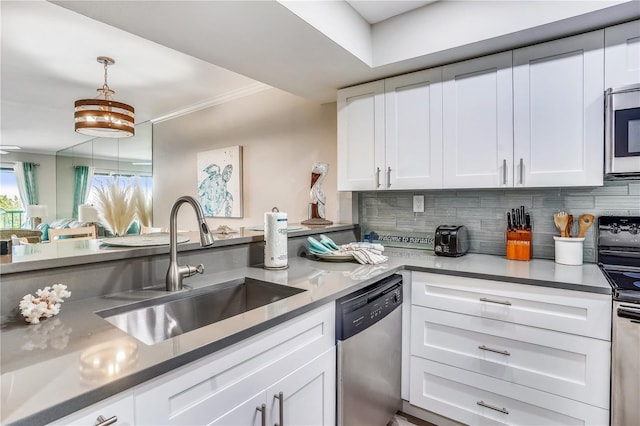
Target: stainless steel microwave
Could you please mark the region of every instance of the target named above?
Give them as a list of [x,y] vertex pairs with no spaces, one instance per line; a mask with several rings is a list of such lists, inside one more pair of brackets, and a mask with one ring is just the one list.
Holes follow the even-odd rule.
[[605,173],[611,175],[625,176],[634,175],[640,175],[640,84],[613,89],[608,89],[605,94]]

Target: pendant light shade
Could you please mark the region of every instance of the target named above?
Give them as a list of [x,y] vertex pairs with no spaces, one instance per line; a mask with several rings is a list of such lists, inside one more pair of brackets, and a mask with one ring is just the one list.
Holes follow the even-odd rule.
[[130,105],[112,100],[112,97],[115,92],[108,87],[107,80],[107,69],[108,65],[112,65],[116,62],[109,57],[100,56],[96,60],[104,65],[104,84],[102,88],[96,89],[99,93],[99,97],[94,99],[83,99],[75,101],[75,128],[76,132],[90,136],[101,137],[120,138],[133,136],[135,132],[134,127],[134,108]]

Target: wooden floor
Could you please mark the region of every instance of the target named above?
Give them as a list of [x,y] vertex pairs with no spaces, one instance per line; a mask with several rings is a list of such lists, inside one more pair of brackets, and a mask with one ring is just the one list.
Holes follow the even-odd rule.
[[430,423],[423,420],[402,412],[398,412],[395,416],[393,421],[392,421],[386,426],[437,426]]

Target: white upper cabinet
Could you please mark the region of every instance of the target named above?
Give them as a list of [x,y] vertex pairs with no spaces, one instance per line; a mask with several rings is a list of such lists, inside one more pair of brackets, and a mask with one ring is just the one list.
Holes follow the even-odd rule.
[[610,27],[605,29],[605,88],[617,88],[628,85],[640,83],[640,20],[634,21]]
[[513,51],[514,122],[514,186],[540,187],[563,186],[597,186],[603,184],[604,68],[604,32],[601,30],[527,47]]
[[442,108],[441,67],[385,79],[386,133],[385,144],[386,160],[385,179],[386,189],[409,189],[440,188],[442,183]]
[[338,190],[354,190],[584,186],[599,186],[603,185],[604,119],[604,88],[640,83],[640,20],[613,27],[504,52],[352,87],[338,91]]
[[443,68],[443,114],[444,166],[444,187],[450,188],[495,187],[513,186],[512,164],[513,160],[512,95],[512,53],[509,51],[449,65]]
[[344,89],[338,91],[337,107],[338,111],[338,167],[337,174],[338,190],[371,190],[380,188],[384,165],[384,82],[382,80]]
[[338,92],[338,190],[417,189],[442,187],[442,112],[441,67],[343,89]]

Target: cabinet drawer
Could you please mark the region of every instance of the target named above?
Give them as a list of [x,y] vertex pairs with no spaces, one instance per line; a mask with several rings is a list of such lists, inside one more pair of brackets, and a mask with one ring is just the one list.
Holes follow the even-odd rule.
[[[204,419],[214,419],[223,415],[232,407],[241,405],[250,397],[279,379],[335,345],[335,304],[331,303],[207,357],[166,374],[143,385],[135,391],[136,424],[202,424]],[[219,396],[224,394],[225,405],[221,405]]]
[[410,402],[414,405],[470,425],[490,424],[497,425],[608,425],[609,419],[608,410],[596,407],[540,391],[416,357],[412,357],[411,367],[412,375],[410,387]]
[[93,426],[100,423],[97,417],[102,416],[104,420],[102,421],[116,417],[118,421],[113,425],[120,426],[129,426],[134,425],[134,403],[133,392],[130,391],[121,393],[103,401],[97,403],[79,411],[69,415],[50,424],[50,426],[56,425],[57,426],[71,425],[76,426]]
[[414,273],[412,277],[412,304],[475,316],[543,328],[610,341],[611,329],[611,297],[607,295],[520,284],[508,283],[487,280],[426,273]]
[[444,311],[412,306],[412,345],[411,354],[417,356],[569,398],[608,409],[609,400],[610,342],[490,319],[485,319]]

